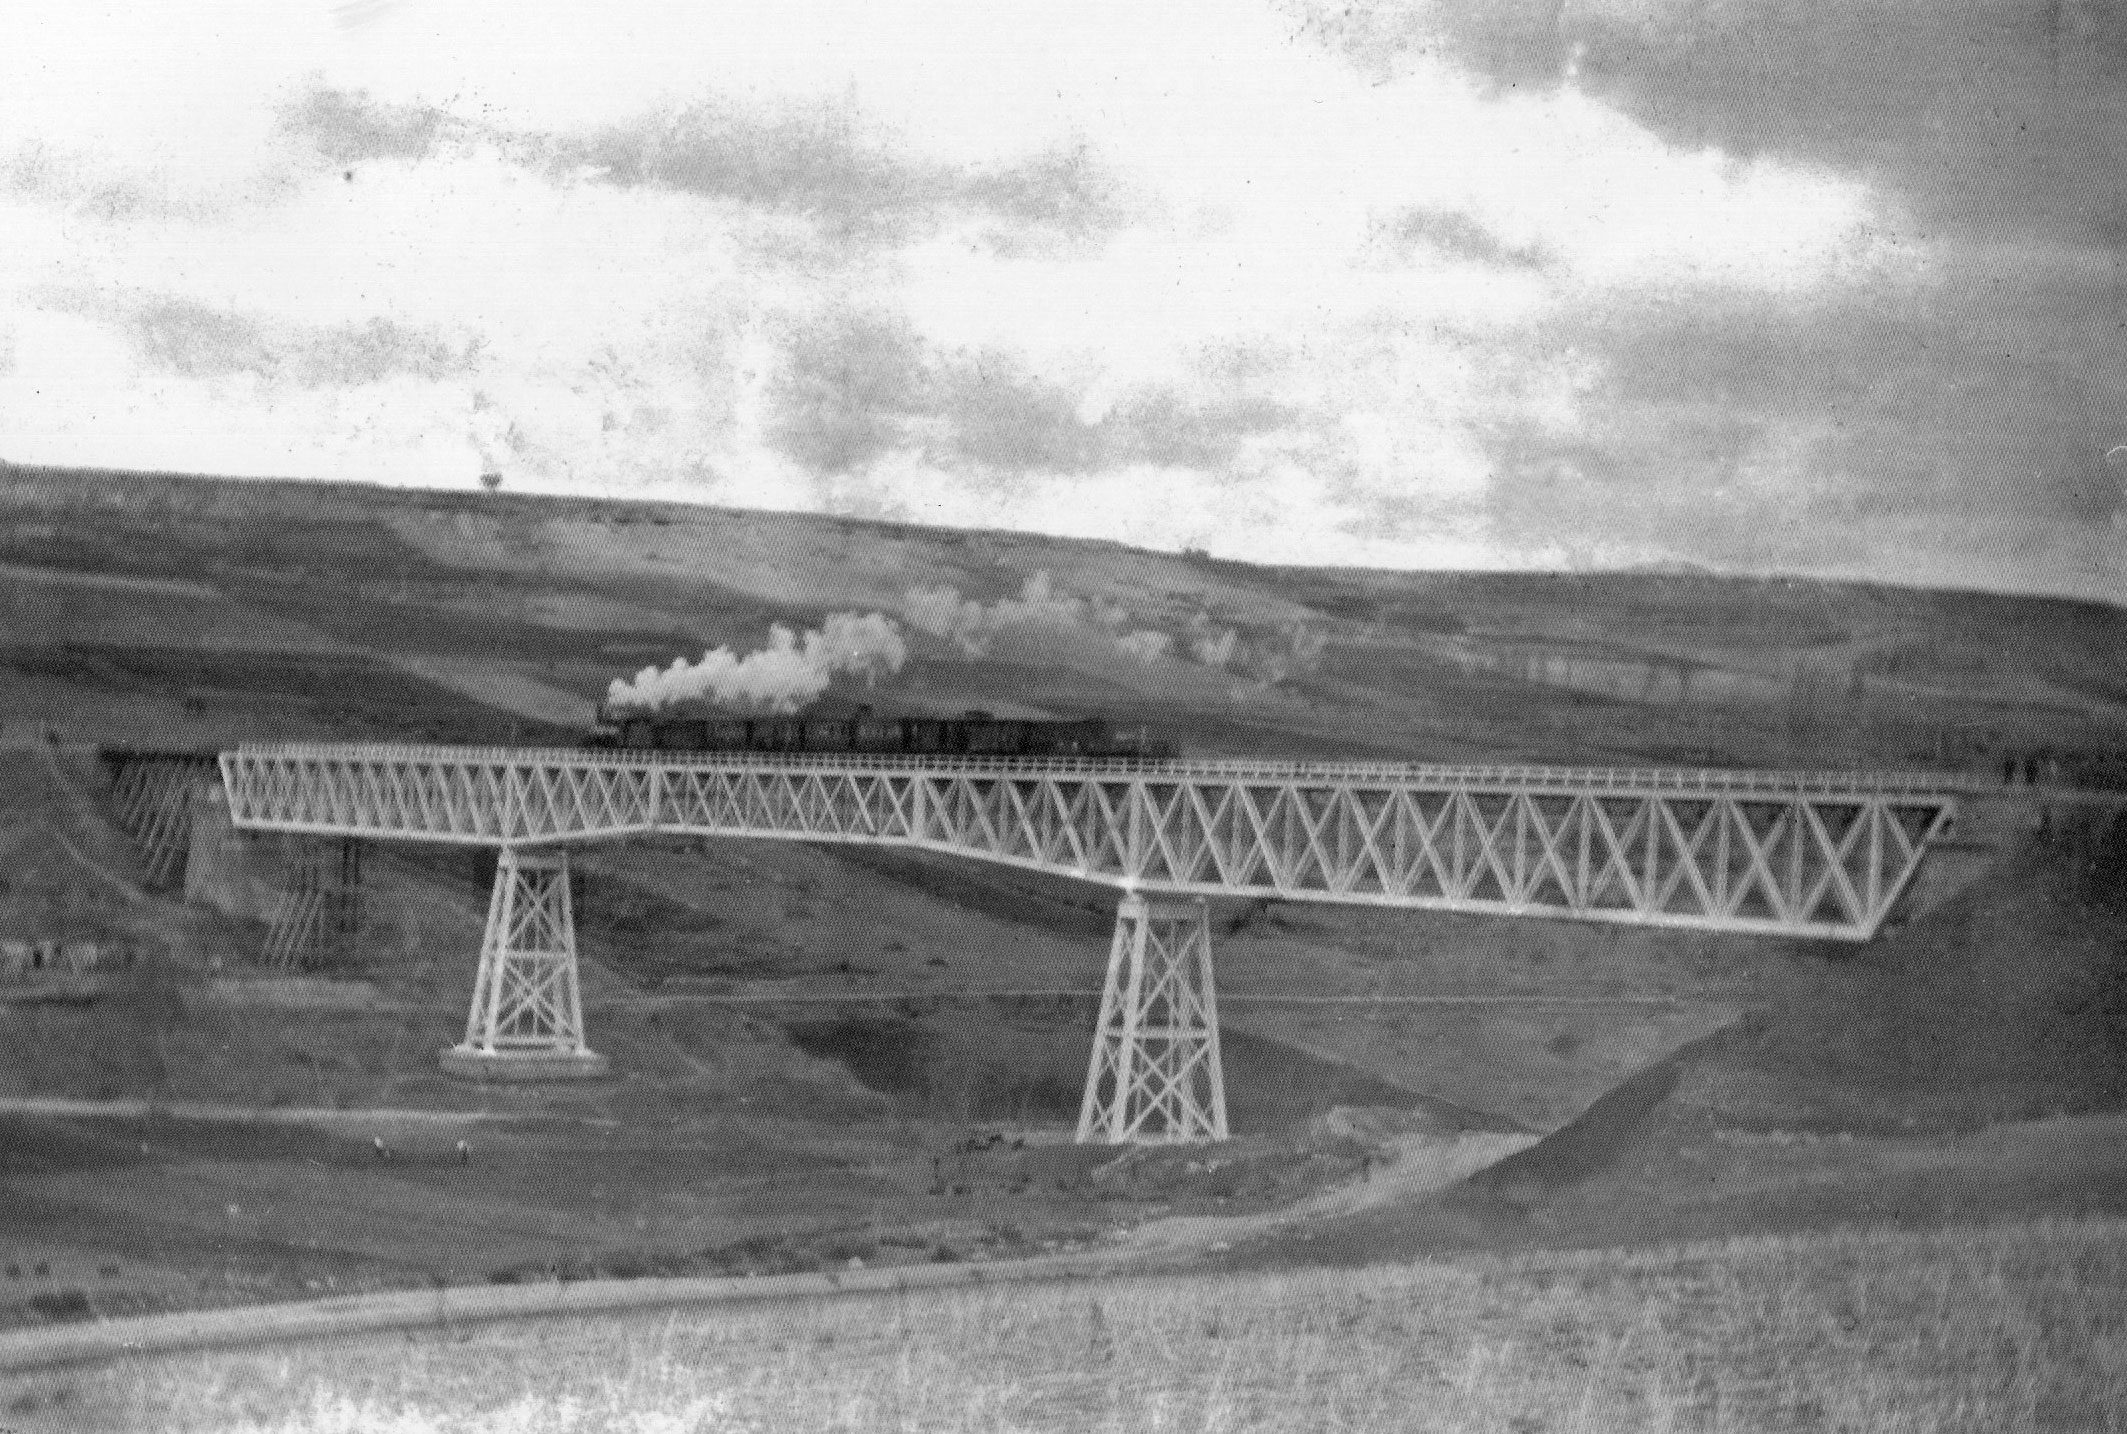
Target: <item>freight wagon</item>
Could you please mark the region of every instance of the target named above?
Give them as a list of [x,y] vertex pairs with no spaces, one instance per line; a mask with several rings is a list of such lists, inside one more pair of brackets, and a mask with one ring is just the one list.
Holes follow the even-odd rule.
[[863,707],[846,716],[738,716],[714,710],[693,710],[679,704],[657,709],[600,709],[597,725],[583,743],[588,748],[689,752],[850,753],[894,755],[1113,757],[1160,759],[1174,756],[1172,745],[1152,738],[1144,728],[1117,730],[1101,717],[1066,721],[1009,719],[973,708],[957,717],[884,716]]

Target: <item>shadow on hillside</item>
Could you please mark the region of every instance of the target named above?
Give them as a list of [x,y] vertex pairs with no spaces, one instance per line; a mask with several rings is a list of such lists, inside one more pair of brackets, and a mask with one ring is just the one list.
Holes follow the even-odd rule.
[[1322,1227],[1304,1246],[1269,1244],[1235,1257],[1243,1263],[1369,1262],[1447,1248],[1605,1245],[1859,1223],[1915,1225],[2025,1213],[2086,1213],[2127,1209],[2127,813],[2072,810],[1969,890],[1843,964],[1837,979],[1681,1049],[1608,1092],[1576,1120],[1435,1199]]

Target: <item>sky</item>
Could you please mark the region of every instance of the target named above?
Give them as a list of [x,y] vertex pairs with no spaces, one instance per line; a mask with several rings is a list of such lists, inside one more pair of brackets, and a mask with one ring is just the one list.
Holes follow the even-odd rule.
[[1585,569],[1675,563],[2127,599],[2127,14],[2117,0],[1432,0],[712,4],[707,0],[237,0],[129,5],[11,0],[0,14],[0,461],[472,488],[490,471],[510,490],[668,499],[1096,537],[1270,563]]

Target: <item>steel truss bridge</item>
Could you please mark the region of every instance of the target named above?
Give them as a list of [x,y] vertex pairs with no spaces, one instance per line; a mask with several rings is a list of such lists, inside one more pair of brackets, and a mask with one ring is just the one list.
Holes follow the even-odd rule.
[[1135,1142],[1222,1139],[1226,1131],[1206,897],[1231,896],[1559,918],[1854,941],[1870,940],[1910,886],[1928,850],[1954,823],[1963,779],[1925,774],[1777,773],[1253,761],[928,758],[822,754],[652,753],[369,745],[245,746],[218,759],[234,823],[242,829],[493,846],[502,849],[467,1038],[444,1058],[452,1070],[545,1076],[600,1061],[585,1048],[566,867],[566,844],[658,833],[883,844],[928,850],[1109,884],[1124,891],[1079,1126],[1080,1140]]

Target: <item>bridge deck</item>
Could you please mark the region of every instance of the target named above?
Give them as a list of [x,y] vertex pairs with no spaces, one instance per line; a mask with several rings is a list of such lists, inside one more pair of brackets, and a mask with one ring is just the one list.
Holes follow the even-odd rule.
[[1493,786],[1752,793],[1944,794],[1989,791],[1993,787],[1964,773],[1526,766],[1236,758],[1164,758],[1008,757],[842,753],[698,752],[560,748],[486,747],[381,743],[248,743],[230,756],[369,761],[380,759],[640,769],[649,767],[949,773],[1001,776],[1193,777],[1265,780],[1444,782]]

